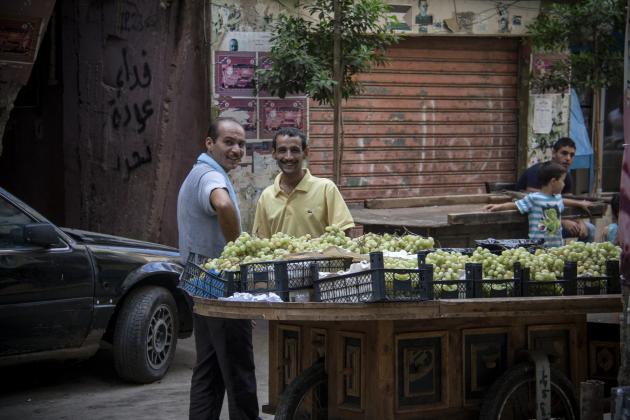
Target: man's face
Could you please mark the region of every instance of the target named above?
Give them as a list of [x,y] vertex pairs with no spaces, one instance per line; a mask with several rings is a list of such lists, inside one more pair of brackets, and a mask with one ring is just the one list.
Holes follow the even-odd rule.
[[209,137],[206,138],[206,145],[208,153],[226,172],[236,168],[239,164],[244,154],[245,148],[245,133],[243,127],[236,123],[231,121],[224,121],[220,123],[217,137],[214,141]]
[[557,163],[563,165],[568,171],[575,157],[576,149],[570,146],[564,146],[555,151],[552,152],[552,160]]
[[276,149],[272,151],[272,155],[282,172],[287,175],[293,175],[301,172],[303,160],[308,156],[308,148],[304,149],[302,147],[302,140],[298,137],[290,137],[286,135],[280,136],[276,139]]

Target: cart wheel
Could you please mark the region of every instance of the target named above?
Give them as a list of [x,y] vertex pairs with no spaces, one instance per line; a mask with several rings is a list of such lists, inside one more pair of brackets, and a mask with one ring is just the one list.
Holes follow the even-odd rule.
[[[481,420],[507,420],[536,419],[535,367],[528,363],[522,363],[514,366],[507,371],[489,388],[484,399],[479,418]],[[574,387],[564,374],[556,369],[551,368],[551,419],[577,420],[579,417],[577,401],[575,395]]]
[[301,373],[287,386],[282,394],[276,411],[275,420],[302,420],[327,419],[327,376],[323,362],[318,362],[313,365]]

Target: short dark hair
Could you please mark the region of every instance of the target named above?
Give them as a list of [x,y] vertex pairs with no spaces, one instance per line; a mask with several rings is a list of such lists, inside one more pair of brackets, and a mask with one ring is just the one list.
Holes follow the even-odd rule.
[[224,122],[232,122],[237,124],[242,127],[242,124],[234,118],[230,117],[219,117],[212,121],[208,129],[207,137],[211,138],[214,143],[218,139],[219,133],[220,124]]
[[308,146],[307,138],[303,132],[296,128],[292,127],[283,127],[276,132],[272,140],[272,149],[276,151],[277,138],[281,136],[296,137],[300,137],[302,145],[302,149],[305,150]]
[[552,147],[552,148],[554,152],[559,150],[560,148],[565,147],[570,147],[576,149],[576,145],[575,143],[571,138],[567,137],[562,137],[556,141]]
[[614,193],[611,199],[611,204],[610,202],[612,213],[616,220],[618,220],[619,216],[619,199],[620,201],[619,193]]
[[542,164],[538,172],[538,180],[541,186],[547,185],[551,180],[555,179],[559,179],[563,174],[568,173],[565,167],[559,164],[552,161],[547,161]]

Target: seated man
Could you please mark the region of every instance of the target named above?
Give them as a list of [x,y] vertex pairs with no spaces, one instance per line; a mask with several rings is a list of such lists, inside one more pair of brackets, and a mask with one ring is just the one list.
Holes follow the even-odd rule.
[[[565,167],[567,171],[565,182],[565,186],[562,192],[563,195],[571,193],[573,188],[573,181],[569,171],[572,163],[575,157],[576,149],[575,143],[571,138],[563,137],[556,141],[552,148],[552,161]],[[577,237],[580,241],[593,242],[595,238],[595,226],[588,221],[566,219],[562,219],[562,238]],[[538,176],[541,163],[537,163],[526,170],[517,181],[516,189],[529,192],[540,191],[541,187]]]

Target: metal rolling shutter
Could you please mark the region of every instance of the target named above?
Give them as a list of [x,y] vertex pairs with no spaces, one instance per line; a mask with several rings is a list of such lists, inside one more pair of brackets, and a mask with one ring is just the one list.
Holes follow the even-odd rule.
[[[404,40],[388,52],[391,61],[385,66],[359,76],[365,87],[363,95],[349,99],[344,105],[345,144],[343,157],[341,191],[347,201],[354,202],[370,198],[423,196],[449,194],[485,193],[484,181],[515,181],[518,126],[518,39],[425,37]],[[332,177],[332,110],[312,101],[310,105],[310,169],[318,176]]]

